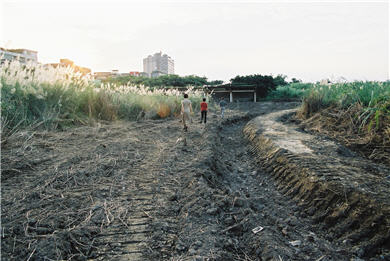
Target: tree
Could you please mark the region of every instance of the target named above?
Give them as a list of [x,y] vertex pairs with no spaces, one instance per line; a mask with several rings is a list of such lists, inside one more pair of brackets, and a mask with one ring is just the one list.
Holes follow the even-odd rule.
[[302,82],[302,81],[295,78],[292,78],[291,81],[291,83],[298,83]]
[[219,85],[223,84],[223,81],[221,80],[216,80],[208,82],[208,85]]
[[288,84],[289,83],[284,80],[288,77],[285,75],[280,74],[274,78],[274,82],[276,86],[284,86]]
[[125,85],[128,83],[131,85],[142,85],[150,87],[161,87],[168,86],[177,87],[194,86],[198,86],[211,85],[211,83],[216,84],[220,84],[224,81],[216,81],[208,82],[206,77],[202,77],[194,75],[191,75],[182,77],[178,75],[164,75],[154,78],[150,78],[142,76],[139,77],[135,76],[126,76],[110,77],[102,82],[107,83],[112,83],[121,85]]
[[231,79],[231,83],[234,84],[251,84],[256,85],[256,93],[258,97],[266,97],[269,91],[274,90],[277,86],[273,77],[271,76],[255,74],[256,75],[240,76],[236,76],[235,78]]

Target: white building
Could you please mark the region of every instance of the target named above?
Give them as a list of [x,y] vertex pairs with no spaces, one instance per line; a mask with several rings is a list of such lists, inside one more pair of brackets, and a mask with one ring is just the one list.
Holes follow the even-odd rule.
[[37,63],[38,61],[37,55],[37,51],[30,50],[26,49],[9,49],[1,48],[0,46],[0,64],[4,63],[6,60],[10,61],[14,60],[18,60],[21,63],[26,63],[30,62]]
[[154,56],[150,55],[149,56],[143,59],[143,72],[147,74],[148,76],[149,77],[150,77],[153,70],[154,70],[153,68],[155,67],[155,63],[153,63],[153,57]]
[[151,55],[143,59],[143,71],[150,77],[155,77],[166,74],[174,74],[174,61],[171,57],[166,54],[163,55],[162,52],[158,52],[160,53],[155,53],[153,56]]
[[174,74],[174,60],[166,54],[164,54],[161,58],[161,65],[160,63],[161,70],[159,70],[167,74]]

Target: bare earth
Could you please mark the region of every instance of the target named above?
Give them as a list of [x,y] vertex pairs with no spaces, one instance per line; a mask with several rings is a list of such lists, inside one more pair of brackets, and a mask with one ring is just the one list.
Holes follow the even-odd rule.
[[[210,110],[207,125],[199,124],[197,115],[185,134],[178,119],[136,121],[80,127],[61,132],[22,132],[2,147],[1,201],[1,260],[319,260],[390,260],[390,228],[387,214],[389,203],[389,168],[360,158],[344,147],[324,138],[297,131],[293,122],[288,121],[290,110],[300,105],[296,103],[244,103],[230,105],[223,120],[218,117],[218,112]],[[316,181],[322,184],[337,184],[325,187],[334,191],[339,184],[348,184],[348,195],[336,192],[329,198],[322,186],[300,185],[297,176],[305,180],[315,176],[325,166],[335,169],[335,175],[323,175]],[[340,173],[351,173],[344,179],[338,179]],[[271,142],[270,151],[260,142]],[[291,171],[289,160],[293,160],[296,168]],[[370,208],[364,208],[361,202],[373,204]],[[364,178],[365,173],[373,182],[368,184]],[[307,166],[305,172],[298,171],[301,165]],[[268,121],[270,128],[258,126]]]

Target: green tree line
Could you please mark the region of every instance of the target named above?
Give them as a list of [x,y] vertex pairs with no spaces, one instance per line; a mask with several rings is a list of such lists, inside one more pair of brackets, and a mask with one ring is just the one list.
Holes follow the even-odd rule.
[[[287,76],[285,75],[280,74],[275,77],[271,75],[252,74],[254,75],[239,76],[239,75],[234,78],[230,80],[233,85],[248,84],[257,86],[256,87],[256,92],[257,96],[261,98],[265,98],[270,92],[274,90],[279,86],[285,86],[289,84],[290,83],[286,81]],[[292,78],[292,82],[301,82],[295,78]]]
[[[135,76],[123,76],[111,77],[103,81],[105,83],[112,83],[122,85],[128,84],[137,86],[141,85],[149,87],[175,87],[198,86],[215,86],[222,85],[224,81],[220,80],[208,81],[207,77],[202,77],[194,75],[185,76],[173,75],[164,75],[154,78],[150,78],[143,76],[139,77]],[[258,97],[262,98],[267,96],[267,94],[274,90],[279,86],[284,86],[290,83],[286,81],[287,76],[280,74],[276,76],[268,75],[255,74],[243,76],[239,75],[231,79],[230,83],[237,86],[244,85],[255,85]],[[291,82],[295,83],[300,81],[294,78],[293,78]]]
[[218,85],[224,82],[221,80],[208,81],[207,77],[203,77],[192,75],[187,76],[171,75],[164,75],[154,78],[150,78],[143,76],[138,77],[136,76],[127,76],[111,77],[103,81],[105,83],[111,83],[123,85],[127,84],[134,85],[142,85],[150,87],[164,87],[169,86],[176,87],[195,86],[214,85]]

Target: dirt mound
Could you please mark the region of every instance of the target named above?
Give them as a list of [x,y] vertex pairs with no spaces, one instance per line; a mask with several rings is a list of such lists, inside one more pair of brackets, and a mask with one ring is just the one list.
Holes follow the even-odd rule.
[[390,117],[385,115],[377,115],[371,111],[365,110],[358,104],[345,109],[341,109],[337,107],[331,107],[322,110],[309,117],[299,111],[295,120],[299,121],[302,129],[322,134],[335,139],[350,149],[369,159],[379,163],[383,163],[390,167]]
[[354,253],[360,257],[390,258],[390,233],[389,229],[390,221],[390,181],[388,177],[390,169],[382,165],[373,163],[360,157],[343,146],[325,138],[303,133],[296,125],[284,123],[280,121],[291,115],[295,114],[295,110],[277,112],[258,117],[247,124],[244,130],[245,135],[253,144],[253,150],[257,155],[259,163],[272,174],[283,194],[296,200],[305,210],[307,215],[311,216],[317,222],[317,226],[329,231],[328,238],[336,239],[343,244],[346,251]]

